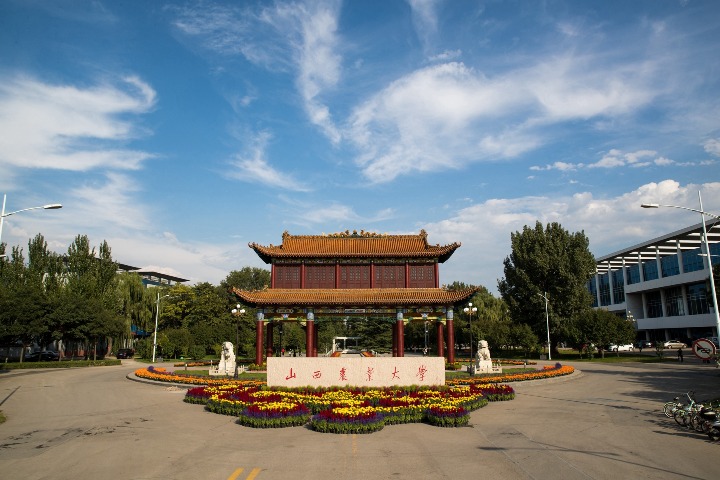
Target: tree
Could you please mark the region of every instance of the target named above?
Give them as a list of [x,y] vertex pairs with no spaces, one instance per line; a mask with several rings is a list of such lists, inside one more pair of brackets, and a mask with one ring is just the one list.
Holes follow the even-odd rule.
[[473,348],[474,352],[478,341],[483,339],[487,341],[490,349],[496,351],[509,344],[510,336],[510,328],[512,323],[508,313],[508,309],[506,304],[503,300],[492,295],[486,287],[480,285],[478,292],[470,299],[474,307],[478,307],[477,315],[473,315],[472,327],[473,339],[476,344]]
[[359,343],[360,347],[368,351],[387,351],[392,346],[392,324],[388,322],[388,318],[374,317],[368,317],[360,321],[354,323],[355,332],[351,336],[356,336],[360,337]]
[[245,267],[240,270],[231,271],[221,283],[220,286],[226,291],[233,287],[243,290],[249,291],[256,290],[261,290],[269,286],[271,279],[269,270],[253,267]]
[[557,223],[551,223],[544,227],[539,221],[533,229],[525,225],[522,232],[511,233],[511,253],[504,261],[504,278],[499,281],[498,288],[509,309],[511,316],[516,323],[528,323],[540,339],[546,333],[545,299],[540,295],[546,295],[548,299],[549,320],[552,349],[556,351],[557,343],[573,336],[573,320],[591,308],[591,297],[585,285],[595,271],[595,260],[589,249],[589,241],[583,232],[570,233]]

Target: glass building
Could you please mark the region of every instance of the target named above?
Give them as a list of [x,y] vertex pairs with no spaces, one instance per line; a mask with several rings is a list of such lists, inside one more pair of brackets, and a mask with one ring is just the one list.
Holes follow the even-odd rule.
[[702,237],[702,224],[698,224],[601,257],[596,260],[596,274],[588,283],[588,289],[594,298],[593,306],[630,318],[635,322],[639,340],[660,341],[678,339],[689,343],[698,338],[718,336],[715,314],[715,303],[710,292],[710,265],[720,265],[720,219],[705,220],[711,255],[707,255]]

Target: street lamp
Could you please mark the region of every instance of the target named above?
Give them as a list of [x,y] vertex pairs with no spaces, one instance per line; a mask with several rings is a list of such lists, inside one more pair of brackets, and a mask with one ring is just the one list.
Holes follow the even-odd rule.
[[[161,297],[160,296],[160,292],[158,292],[156,304],[156,310],[155,327],[153,344],[152,363],[154,363],[156,358],[157,338],[158,325],[159,313],[160,301]],[[169,297],[171,295],[165,295],[161,298]]]
[[[6,194],[3,194],[3,200],[2,209],[0,215],[0,245],[2,242],[2,233],[4,218],[18,213],[31,210],[42,209],[58,209],[62,208],[62,204],[50,204],[42,206],[32,207],[18,210],[6,213],[5,211],[6,205]],[[6,255],[0,255],[1,257]]]
[[237,379],[238,377],[238,366],[239,346],[238,348],[239,340],[239,319],[245,312],[245,310],[241,308],[241,304],[237,304],[235,309],[234,307],[231,312],[234,316],[238,317],[236,321],[236,335],[235,354],[236,358],[235,359],[235,363],[234,378]]
[[539,295],[545,299],[546,326],[547,332],[547,344],[548,356],[548,360],[551,360],[550,335],[549,325],[548,304],[548,299],[546,295],[546,292],[542,293],[544,294],[538,293],[538,295]]
[[641,204],[641,208],[656,208],[663,207],[683,209],[701,214],[703,235],[703,239],[708,260],[709,273],[712,299],[714,307],[714,313],[716,325],[717,336],[720,336],[720,313],[718,308],[716,290],[713,272],[712,260],[707,236],[707,232],[705,218],[706,215],[716,219],[720,219],[720,216],[707,212],[703,211],[702,200],[700,191],[698,191],[699,204],[700,208],[696,209],[674,205],[648,204]]
[[471,375],[474,374],[475,366],[474,364],[473,353],[472,324],[472,314],[477,312],[477,307],[473,307],[472,301],[463,310],[468,316],[470,336],[470,363],[469,372]]

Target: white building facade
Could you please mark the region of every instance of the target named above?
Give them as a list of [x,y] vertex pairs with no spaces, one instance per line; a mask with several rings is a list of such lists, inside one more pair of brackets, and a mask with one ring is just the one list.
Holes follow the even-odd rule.
[[702,224],[698,224],[598,258],[596,274],[588,283],[588,288],[594,298],[594,307],[603,308],[634,321],[638,332],[638,340],[661,341],[675,339],[690,342],[698,338],[718,336],[714,311],[715,306],[710,291],[710,278],[711,264],[720,265],[720,220],[705,221],[710,251],[708,256],[702,237]]

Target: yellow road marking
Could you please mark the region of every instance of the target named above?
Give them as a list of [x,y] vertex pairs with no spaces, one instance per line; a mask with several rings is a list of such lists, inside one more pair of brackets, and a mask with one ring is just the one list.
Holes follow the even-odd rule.
[[229,478],[228,476],[228,480],[236,480],[239,476],[244,470],[244,468],[237,468]]
[[[253,468],[245,479],[246,480],[254,480],[261,471],[261,469],[259,468]],[[244,469],[245,468],[237,468],[229,478],[228,476],[228,480],[237,480],[239,476],[243,473]]]

